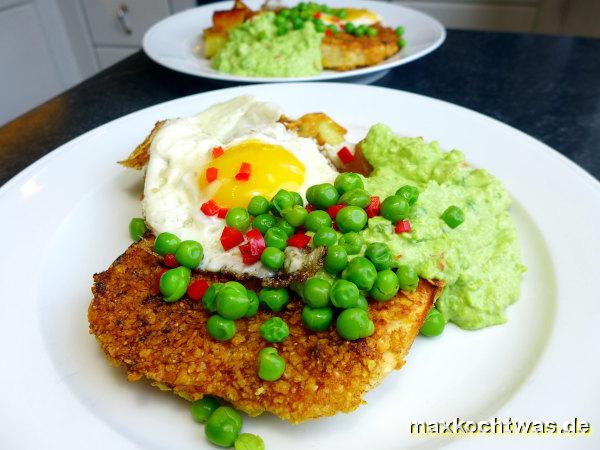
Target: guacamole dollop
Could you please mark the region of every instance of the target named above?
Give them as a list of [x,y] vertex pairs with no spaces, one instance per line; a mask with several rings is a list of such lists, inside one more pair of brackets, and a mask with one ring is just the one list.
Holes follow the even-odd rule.
[[[371,128],[361,146],[361,151],[375,169],[365,181],[365,188],[373,195],[379,195],[382,199],[395,193],[398,188],[406,184],[413,185],[421,191],[409,218],[413,227],[411,233],[395,234],[393,224],[381,217],[369,219],[368,226],[362,233],[366,242],[387,242],[400,263],[412,265],[422,278],[445,281],[446,285],[436,305],[446,319],[465,329],[476,329],[506,322],[506,308],[518,299],[522,275],[524,271],[515,227],[508,211],[511,199],[499,180],[484,170],[471,168],[465,161],[463,154],[459,150],[443,151],[436,142],[427,143],[423,139],[396,136],[386,125],[378,124]],[[440,217],[451,204],[460,207],[466,216],[464,222],[455,229],[449,228]]]
[[291,30],[285,35],[277,36],[274,20],[275,16],[274,12],[265,12],[254,17],[231,31],[227,43],[217,53],[211,63],[214,69],[231,74],[249,76],[276,77],[288,77],[307,76],[317,74],[322,71],[321,50],[321,42],[323,38],[323,33],[318,33],[310,21],[305,23],[303,28],[299,30]]

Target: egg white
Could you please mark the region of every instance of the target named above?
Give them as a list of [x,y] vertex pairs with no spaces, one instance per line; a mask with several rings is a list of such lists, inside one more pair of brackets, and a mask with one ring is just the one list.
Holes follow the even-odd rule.
[[209,199],[204,197],[198,186],[198,173],[212,158],[212,149],[218,145],[226,149],[251,138],[265,143],[282,146],[295,156],[305,167],[305,179],[298,191],[304,198],[307,187],[324,182],[332,182],[338,173],[322,153],[314,140],[301,137],[287,130],[283,124],[277,122],[281,115],[281,110],[275,105],[261,101],[251,96],[241,96],[212,107],[194,117],[169,120],[156,134],[150,147],[150,159],[147,167],[142,206],[146,222],[155,235],[164,232],[171,232],[183,240],[195,240],[201,243],[204,249],[204,257],[198,269],[215,272],[224,271],[263,278],[274,275],[259,262],[252,265],[244,265],[238,247],[224,252],[219,239],[226,222],[221,218],[205,216],[198,208]]

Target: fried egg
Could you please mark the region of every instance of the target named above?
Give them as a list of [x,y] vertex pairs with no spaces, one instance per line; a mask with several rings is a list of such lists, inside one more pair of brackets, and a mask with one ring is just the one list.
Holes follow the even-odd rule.
[[346,12],[346,16],[342,19],[338,18],[337,16],[325,13],[320,13],[320,19],[327,25],[343,25],[347,23],[352,23],[356,26],[363,25],[371,26],[381,21],[381,17],[376,13],[366,9],[344,8]]
[[[198,269],[216,272],[224,271],[263,278],[273,276],[271,272],[259,262],[249,265],[243,264],[239,248],[223,251],[220,239],[226,221],[215,216],[206,216],[199,208],[204,203],[212,199],[220,208],[245,207],[254,195],[262,195],[270,199],[280,188],[298,192],[304,197],[307,187],[324,182],[332,182],[338,173],[313,139],[300,137],[278,122],[282,111],[275,105],[261,101],[251,96],[241,96],[212,107],[193,117],[170,120],[158,131],[151,144],[142,205],[146,222],[154,233],[171,232],[183,240],[197,240],[204,247],[204,257]],[[244,163],[250,166],[250,177],[246,180],[235,178]],[[210,170],[214,174],[216,168],[216,180],[206,176]],[[212,150],[222,148],[222,152]]]

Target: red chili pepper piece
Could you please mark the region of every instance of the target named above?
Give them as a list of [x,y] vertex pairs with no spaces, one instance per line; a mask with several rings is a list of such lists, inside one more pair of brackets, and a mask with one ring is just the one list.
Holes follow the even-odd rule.
[[252,229],[246,233],[246,238],[250,244],[251,248],[251,255],[261,257],[262,253],[266,247],[265,241],[262,235],[258,229]]
[[242,255],[242,259],[244,263],[248,265],[253,264],[260,260],[260,255],[253,255],[252,245],[251,242],[247,242],[247,243],[239,246],[240,251]]
[[341,204],[334,205],[328,208],[327,207],[327,212],[332,219],[335,219],[338,213],[342,208],[346,206],[347,205],[343,203],[339,203]]
[[398,222],[397,223],[395,227],[395,232],[399,234],[401,233],[410,232],[411,230],[411,224],[409,220],[402,220]]
[[376,216],[379,215],[380,211],[380,200],[378,196],[371,196],[369,205],[365,208],[365,212],[367,213],[368,218],[371,218]]
[[206,280],[200,279],[193,282],[188,286],[187,293],[188,297],[193,300],[197,301],[201,300],[209,286],[209,284]]
[[355,158],[354,156],[346,146],[342,147],[337,153],[338,157],[339,157],[343,164],[347,164],[353,161]]
[[220,208],[217,213],[217,217],[223,219],[225,219],[226,216],[228,211],[228,208]]
[[326,36],[328,37],[332,37],[333,35],[333,31],[329,28],[328,27],[325,31]]
[[248,181],[250,177],[250,173],[238,173],[235,175],[235,179],[239,181]]
[[316,208],[311,204],[307,204],[305,208],[307,211],[309,213],[315,210]]
[[211,199],[201,205],[200,209],[205,215],[209,216],[213,216],[217,214],[219,212],[220,208],[215,201]]
[[169,253],[164,256],[164,265],[170,268],[175,268],[179,266],[179,264],[176,259],[174,254]]
[[212,153],[213,159],[215,159],[223,155],[224,151],[224,149],[220,146],[218,146],[213,148]]
[[296,234],[295,234],[288,239],[287,244],[290,246],[300,248],[304,248],[307,246],[311,239],[311,237],[305,234],[300,233]]
[[250,164],[246,162],[242,162],[241,167],[240,165],[239,173],[250,173],[251,171],[251,164]]
[[218,176],[218,169],[213,167],[210,167],[206,169],[206,179],[208,183],[210,183],[216,180]]
[[321,16],[321,12],[317,11],[319,12],[314,13],[313,15],[313,19],[319,19]]
[[241,244],[244,240],[243,234],[235,228],[226,226],[223,230],[220,240],[223,247],[226,251],[231,249]]

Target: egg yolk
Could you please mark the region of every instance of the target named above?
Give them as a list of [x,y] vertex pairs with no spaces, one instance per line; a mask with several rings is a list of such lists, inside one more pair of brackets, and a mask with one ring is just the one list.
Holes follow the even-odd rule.
[[[281,189],[296,191],[304,183],[305,167],[293,154],[281,146],[265,143],[258,140],[248,140],[229,148],[220,156],[212,160],[201,169],[198,175],[199,185],[204,198],[212,199],[221,207],[227,208],[238,207],[246,207],[253,196],[262,195],[270,199]],[[250,176],[246,182],[235,178],[243,163],[250,164]],[[217,179],[209,183],[206,176],[206,171],[210,168],[217,168]]]

